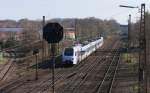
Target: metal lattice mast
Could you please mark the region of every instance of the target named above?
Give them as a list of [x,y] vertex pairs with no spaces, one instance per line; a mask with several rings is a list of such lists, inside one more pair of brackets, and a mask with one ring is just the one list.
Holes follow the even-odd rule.
[[146,43],[145,28],[145,4],[141,4],[141,13],[140,28],[140,35],[139,33],[140,37],[140,46],[139,61],[139,93],[147,93],[147,74],[146,76],[147,72],[146,69],[147,71],[146,64],[147,66],[146,59]]

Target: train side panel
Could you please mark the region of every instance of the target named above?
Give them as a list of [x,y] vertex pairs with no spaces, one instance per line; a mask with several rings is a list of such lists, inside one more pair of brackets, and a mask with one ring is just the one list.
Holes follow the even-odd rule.
[[[70,48],[70,50],[66,48],[63,53],[62,59],[64,60],[62,60],[64,65],[66,63],[76,64],[81,61],[85,59],[87,57],[92,53],[95,51],[96,51],[96,49],[100,48],[103,44],[103,37],[102,37],[98,39],[89,43],[88,44],[83,46],[79,45],[73,46],[75,47]],[[66,56],[65,54],[66,52]],[[68,52],[68,56],[67,54]],[[70,52],[70,56],[69,54]]]

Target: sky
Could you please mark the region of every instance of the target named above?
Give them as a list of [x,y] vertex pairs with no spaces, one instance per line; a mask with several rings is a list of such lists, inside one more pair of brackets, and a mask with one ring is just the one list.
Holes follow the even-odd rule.
[[146,5],[146,11],[150,11],[150,0],[0,0],[1,1],[0,6],[0,12],[1,10],[0,16],[0,20],[10,19],[17,20],[24,18],[26,18],[34,20],[38,20],[42,19],[42,16],[46,16],[46,19],[59,18],[77,18],[94,17],[102,19],[114,19],[118,21],[119,23],[123,24],[127,24],[128,16],[130,13],[131,15],[132,22],[134,22],[139,19],[140,13],[139,14],[139,9],[135,8],[136,9],[132,9],[120,7],[118,6],[120,5],[139,6],[140,8],[141,3],[145,3]]

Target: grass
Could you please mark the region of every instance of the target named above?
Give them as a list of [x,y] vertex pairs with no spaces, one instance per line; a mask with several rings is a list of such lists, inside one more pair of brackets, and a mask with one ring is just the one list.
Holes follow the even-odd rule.
[[[122,61],[126,63],[127,63],[128,69],[129,71],[127,72],[132,73],[138,73],[138,67],[139,57],[138,53],[134,52],[130,53],[124,53],[122,56]],[[134,93],[138,93],[139,85],[138,87],[138,82],[135,78],[134,84],[130,84],[132,85],[129,87],[132,92]]]
[[138,70],[138,61],[139,63],[138,53],[124,53],[122,56],[122,61],[128,64],[128,68],[129,68],[131,72],[134,72]]
[[[52,58],[48,59],[50,60],[46,60],[42,62],[38,62],[38,68],[41,69],[45,69],[53,67],[52,66]],[[57,56],[55,59],[55,67],[57,68],[61,66],[61,59],[62,57],[61,56]],[[30,67],[32,69],[36,69],[36,64],[35,64]]]
[[137,81],[135,85],[134,83],[134,85],[130,87],[131,89],[134,93],[138,93],[139,88],[138,83]]
[[1,51],[0,53],[0,64],[3,64],[5,62],[5,58],[3,58],[3,55]]
[[135,53],[124,53],[123,56],[123,60],[129,64],[133,65],[137,63],[138,61],[138,55]]

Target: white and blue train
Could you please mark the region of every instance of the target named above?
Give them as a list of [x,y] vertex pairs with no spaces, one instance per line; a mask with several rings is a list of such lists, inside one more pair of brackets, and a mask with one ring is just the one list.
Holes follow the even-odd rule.
[[63,65],[68,64],[76,64],[81,61],[83,60],[92,53],[102,46],[104,41],[103,42],[103,37],[99,37],[101,38],[98,38],[89,42],[86,44],[79,44],[72,47],[65,48],[62,54],[62,63]]

